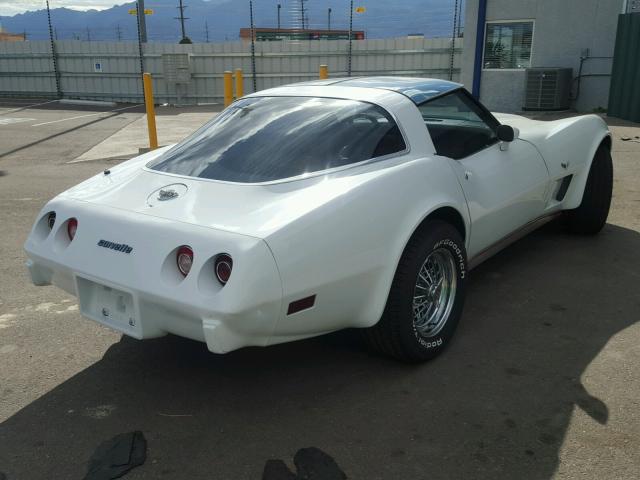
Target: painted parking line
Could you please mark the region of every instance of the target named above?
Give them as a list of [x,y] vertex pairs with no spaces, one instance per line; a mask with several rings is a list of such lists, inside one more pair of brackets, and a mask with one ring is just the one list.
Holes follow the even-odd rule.
[[35,121],[37,119],[33,118],[29,118],[11,117],[0,117],[0,126],[31,121]]
[[36,127],[46,125],[83,118],[101,115],[109,114],[115,112],[121,111],[138,107],[143,104],[136,104],[129,106],[102,112],[98,112],[61,119],[45,122],[43,122],[32,125],[32,127]]
[[56,100],[53,100],[39,103],[23,105],[17,108],[15,108],[5,111],[1,111],[0,114],[4,114],[3,115],[18,111],[29,108],[48,104],[56,102],[58,102],[57,98]]

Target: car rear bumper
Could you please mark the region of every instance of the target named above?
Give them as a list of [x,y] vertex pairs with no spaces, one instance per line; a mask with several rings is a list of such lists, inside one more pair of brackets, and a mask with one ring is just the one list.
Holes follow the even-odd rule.
[[[54,285],[77,297],[82,315],[132,337],[140,339],[159,337],[169,333],[205,342],[210,351],[221,354],[249,345],[267,346],[282,311],[282,286],[273,255],[264,241],[256,238],[218,230],[152,218],[130,212],[114,212],[107,208],[65,200],[44,209],[41,216],[52,210],[56,210],[56,224],[51,232],[38,230],[38,221],[25,245],[28,258],[27,266],[34,285]],[[221,252],[231,254],[234,262],[233,274],[226,285],[220,285],[215,278],[211,260]],[[191,272],[185,279],[175,270],[175,249],[186,243],[194,250],[194,261]],[[109,232],[121,232],[115,241],[124,241],[133,247],[130,254],[99,247],[98,243],[106,236],[104,225],[109,225]],[[60,240],[65,218],[78,218],[78,232],[73,241],[66,244]]]

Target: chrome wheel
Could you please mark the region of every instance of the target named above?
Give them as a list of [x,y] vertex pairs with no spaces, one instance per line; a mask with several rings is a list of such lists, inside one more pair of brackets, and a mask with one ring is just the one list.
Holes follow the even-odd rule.
[[415,285],[413,299],[413,323],[416,330],[421,337],[432,337],[438,334],[445,325],[453,307],[456,295],[457,275],[455,260],[449,249],[440,248],[433,251],[427,256],[418,273]]

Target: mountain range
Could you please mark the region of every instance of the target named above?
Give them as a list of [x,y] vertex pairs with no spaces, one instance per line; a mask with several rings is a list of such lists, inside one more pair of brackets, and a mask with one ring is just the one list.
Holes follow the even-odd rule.
[[[399,37],[414,33],[421,33],[428,37],[451,36],[453,26],[454,0],[356,0],[354,5],[364,7],[364,13],[355,13],[353,19],[353,30],[364,30],[368,38],[382,38]],[[137,39],[136,17],[127,12],[135,8],[135,2],[124,3],[105,10],[78,11],[65,8],[55,8],[55,0],[51,0],[51,17],[56,39],[66,39],[122,41]],[[250,26],[249,0],[183,0],[186,33],[194,42],[238,40],[240,28]],[[153,10],[152,14],[146,16],[148,41],[179,42],[181,35],[178,4],[180,0],[145,0],[145,8]],[[300,0],[253,0],[254,23],[256,27],[276,27],[279,3],[282,28],[301,28],[301,17]],[[304,0],[305,24],[310,28],[327,29],[329,7],[331,9],[331,29],[348,29],[350,4],[349,0]],[[30,40],[47,39],[49,35],[46,10],[37,10],[11,16],[0,16],[0,24],[4,29],[13,33],[25,33]]]

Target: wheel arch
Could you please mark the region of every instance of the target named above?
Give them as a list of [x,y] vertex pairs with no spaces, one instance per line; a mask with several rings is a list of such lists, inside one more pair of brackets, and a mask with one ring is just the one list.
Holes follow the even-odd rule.
[[428,222],[432,220],[440,220],[450,224],[458,231],[466,245],[467,237],[467,226],[464,218],[457,208],[450,206],[440,206],[426,215],[424,217],[416,227],[411,235],[405,244],[405,248],[408,243],[427,226]]
[[606,131],[603,135],[596,137],[589,150],[589,154],[583,168],[576,176],[573,182],[573,186],[564,202],[563,209],[567,210],[577,208],[581,204],[589,172],[596,153],[598,149],[604,146],[608,151],[610,153],[612,149],[612,139],[610,131]]

